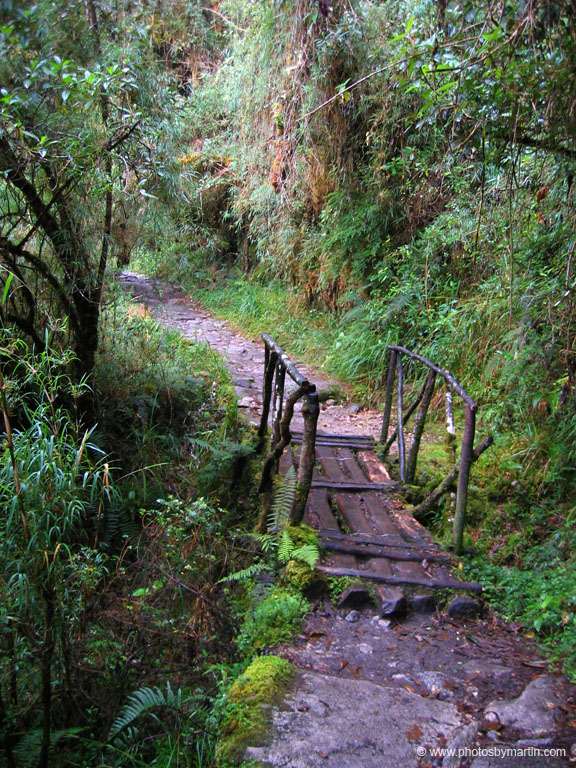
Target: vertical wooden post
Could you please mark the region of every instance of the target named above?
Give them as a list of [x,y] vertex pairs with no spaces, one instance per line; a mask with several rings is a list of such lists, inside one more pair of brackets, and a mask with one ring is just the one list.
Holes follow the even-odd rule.
[[407,465],[405,482],[409,484],[413,483],[415,477],[418,453],[427,413],[434,391],[436,375],[435,371],[429,370],[425,383],[422,400],[415,421],[412,440]]
[[456,439],[453,411],[453,396],[448,384],[447,382],[446,387],[446,445],[449,461],[453,464],[455,461]]
[[399,456],[400,478],[402,482],[406,482],[405,451],[405,446],[403,426],[403,376],[402,359],[401,354],[398,354],[397,359],[398,385],[397,418],[398,444]]
[[265,360],[265,366],[263,392],[263,399],[262,412],[258,435],[260,439],[260,446],[262,447],[264,437],[267,431],[272,391],[272,383],[278,355],[274,352],[271,352],[266,345]]
[[280,423],[283,413],[283,403],[286,368],[282,365],[278,365],[276,375],[273,418],[272,441],[273,446],[277,443],[280,438]]
[[[389,426],[390,422],[392,403],[392,391],[394,379],[396,363],[396,358],[398,354],[395,350],[391,350],[391,354],[387,379],[386,388],[385,401],[382,425],[380,438],[380,442],[384,444],[387,443]],[[383,454],[387,453],[386,448],[383,453]]]
[[465,424],[464,433],[460,455],[458,482],[455,515],[453,530],[453,546],[456,553],[460,554],[462,549],[463,535],[464,528],[470,471],[473,460],[473,448],[475,433],[475,426],[477,406],[466,403],[465,411]]
[[304,427],[297,481],[296,495],[290,518],[291,525],[300,525],[305,512],[307,499],[311,484],[316,459],[315,450],[315,444],[318,418],[320,410],[318,395],[314,386],[304,397],[302,403],[302,413],[304,421]]

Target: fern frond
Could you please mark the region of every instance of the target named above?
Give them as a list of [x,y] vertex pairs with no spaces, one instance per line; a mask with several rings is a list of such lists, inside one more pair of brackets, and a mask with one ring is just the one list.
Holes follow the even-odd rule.
[[291,558],[296,548],[294,543],[287,530],[284,528],[281,533],[281,534],[278,546],[278,558],[281,563],[287,563]]
[[292,509],[296,493],[297,485],[297,477],[295,469],[292,465],[287,472],[282,483],[279,486],[275,494],[269,517],[269,527],[274,528],[278,528],[287,523]]
[[253,534],[254,539],[258,542],[261,547],[263,552],[267,553],[273,549],[277,544],[277,538],[273,535],[269,533],[259,534],[255,533],[257,534]]
[[271,570],[270,565],[261,561],[252,564],[248,567],[235,572],[219,580],[217,583],[232,581],[237,581],[248,580],[263,572]]
[[291,559],[298,560],[307,564],[312,569],[314,569],[320,556],[319,547],[313,543],[309,543],[293,549],[291,555]]
[[111,739],[141,716],[153,709],[159,707],[166,707],[178,710],[182,710],[181,692],[179,688],[175,694],[172,690],[169,682],[167,682],[165,694],[159,687],[152,688],[148,687],[141,688],[130,695],[127,703],[123,708],[113,724],[109,734],[109,739]]

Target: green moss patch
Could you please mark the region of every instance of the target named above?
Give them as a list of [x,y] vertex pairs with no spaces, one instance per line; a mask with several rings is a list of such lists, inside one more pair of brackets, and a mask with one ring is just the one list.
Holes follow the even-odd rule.
[[228,705],[221,732],[221,736],[216,755],[218,766],[239,765],[248,746],[262,743],[265,738],[270,716],[268,707],[280,701],[295,673],[295,668],[287,661],[275,656],[264,656],[255,658],[243,674],[234,682],[228,693]]

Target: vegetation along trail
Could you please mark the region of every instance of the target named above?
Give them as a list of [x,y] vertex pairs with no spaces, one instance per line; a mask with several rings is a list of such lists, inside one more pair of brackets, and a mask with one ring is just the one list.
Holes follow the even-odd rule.
[[[295,640],[277,648],[278,655],[292,662],[298,673],[281,704],[273,709],[267,738],[252,740],[233,730],[224,734],[220,751],[233,759],[255,760],[258,764],[299,768],[319,766],[381,768],[396,766],[471,766],[475,767],[568,765],[576,755],[576,688],[546,662],[516,624],[507,624],[467,598],[455,598],[441,609],[423,595],[414,600],[410,616],[385,618],[371,605],[369,590],[353,587],[344,592],[335,608],[326,597],[319,597],[313,604],[302,632]],[[154,315],[184,335],[206,341],[224,354],[234,380],[240,407],[252,421],[258,419],[264,350],[260,344],[245,338],[186,297],[179,287],[124,271],[120,281]],[[345,392],[346,386],[321,378],[316,370],[313,379],[334,396],[328,398],[318,424],[327,431],[378,434],[379,413],[336,402],[336,392]]]

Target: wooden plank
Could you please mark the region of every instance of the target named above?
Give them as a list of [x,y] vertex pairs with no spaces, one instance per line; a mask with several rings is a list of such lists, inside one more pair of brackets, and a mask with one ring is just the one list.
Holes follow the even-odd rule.
[[384,484],[388,482],[392,482],[390,477],[384,465],[380,460],[375,452],[366,450],[357,453],[357,459],[359,464],[362,468],[368,480],[375,483],[380,483]]
[[335,482],[344,482],[361,483],[366,484],[366,479],[364,474],[357,462],[356,457],[352,451],[345,447],[336,447],[318,446],[316,451],[317,455],[317,461],[321,478],[315,476],[314,481],[321,480]]
[[470,582],[461,582],[448,578],[432,578],[422,579],[382,574],[374,570],[361,570],[347,567],[341,568],[330,566],[317,565],[316,570],[327,575],[338,576],[348,576],[354,578],[365,578],[380,582],[388,583],[398,585],[406,585],[421,586],[436,589],[449,589],[481,592],[483,589],[482,584]]
[[[317,434],[317,439],[320,440],[330,441],[347,444],[349,442],[361,443],[368,445],[374,445],[374,438],[368,435],[348,434],[330,433],[326,433],[318,431]],[[295,441],[302,438],[302,432],[298,430],[293,430],[293,440]]]
[[351,534],[345,534],[331,530],[319,530],[319,535],[321,539],[326,539],[334,541],[341,541],[353,545],[372,545],[385,547],[415,549],[416,551],[433,554],[445,554],[441,548],[435,545],[433,541],[428,542],[421,539],[407,539],[397,533],[395,534],[372,535],[355,533]]
[[[404,536],[399,532],[377,535],[379,534],[369,534],[357,532],[349,534],[327,530],[319,530],[320,536],[336,540],[349,541],[353,543],[358,542],[363,542],[369,544],[378,544],[401,547],[404,546],[418,546],[419,539]],[[437,551],[441,551],[432,541],[429,546]]]
[[367,514],[372,521],[376,533],[400,533],[401,531],[397,525],[394,517],[390,515],[390,510],[393,509],[393,504],[389,498],[377,493],[366,493],[364,496],[364,504],[366,508]]
[[309,493],[304,520],[307,524],[316,529],[330,530],[334,533],[339,532],[339,526],[335,516],[330,505],[328,495],[326,491],[321,489],[314,489]]
[[381,547],[363,543],[351,544],[344,542],[323,540],[322,545],[324,549],[352,554],[358,557],[368,557],[387,558],[393,560],[413,562],[421,562],[426,560],[432,562],[440,562],[449,564],[453,561],[446,555],[441,553],[423,552],[414,549],[408,548],[403,549],[390,547]]
[[[317,437],[315,443],[316,447],[322,446],[325,447],[345,447],[353,450],[368,451],[372,450],[374,446],[374,442],[366,442],[352,439],[344,441],[334,440],[326,438],[322,439]],[[302,444],[302,437],[292,435],[292,442],[297,445]]]
[[321,475],[315,475],[317,479],[313,480],[312,487],[331,489],[339,491],[354,492],[378,491],[385,492],[392,492],[398,490],[398,484],[391,481],[385,484],[366,482],[323,480]]
[[367,511],[364,501],[364,497],[360,494],[338,493],[334,495],[339,513],[346,524],[351,531],[369,534],[378,534],[383,532],[375,525]]

